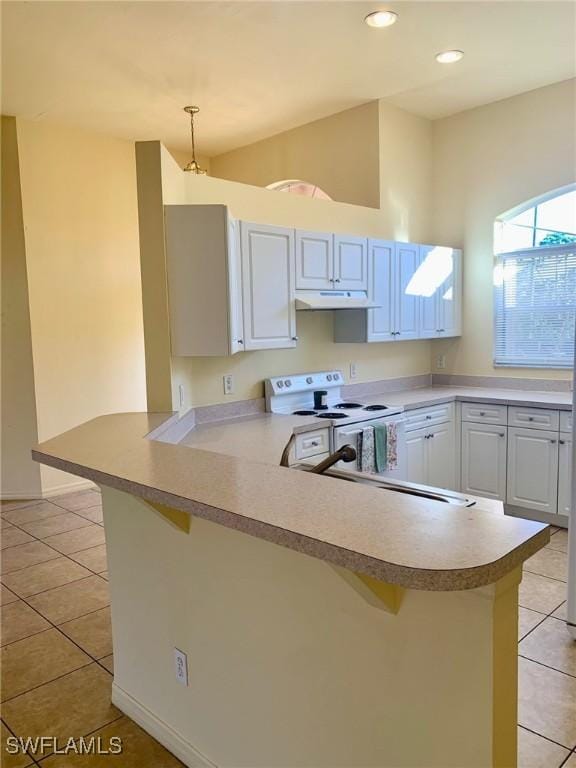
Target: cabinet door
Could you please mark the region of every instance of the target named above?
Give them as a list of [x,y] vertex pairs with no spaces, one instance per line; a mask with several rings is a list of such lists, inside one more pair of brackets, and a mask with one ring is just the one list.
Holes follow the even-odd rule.
[[559,463],[558,486],[558,514],[569,516],[571,511],[571,499],[572,467],[572,439],[570,434],[561,434],[559,442]]
[[506,501],[507,427],[498,425],[462,422],[462,447],[461,492],[494,499]]
[[413,279],[419,267],[419,245],[397,243],[394,276],[394,290],[397,298],[395,316],[395,338],[399,340],[414,339],[419,338],[419,296],[414,291],[414,283]]
[[241,222],[241,250],[244,327],[244,347],[248,350],[295,347],[296,346],[294,285],[295,281],[294,230],[285,228]]
[[428,484],[428,447],[430,430],[426,428],[406,433],[405,437],[406,451],[406,481],[423,484]]
[[454,422],[449,422],[435,427],[428,432],[427,445],[428,457],[427,461],[428,469],[426,483],[437,488],[456,490],[456,474],[455,470],[456,464]]
[[389,341],[395,337],[391,334],[394,330],[394,315],[395,307],[393,285],[393,265],[395,254],[395,243],[376,240],[369,240],[369,278],[368,287],[370,295],[380,306],[374,309],[368,310],[368,341]]
[[296,230],[296,289],[329,290],[334,288],[333,260],[333,246],[334,236],[330,233],[311,232]]
[[368,252],[367,239],[358,237],[334,235],[334,272],[335,288],[341,290],[368,290]]
[[443,284],[438,294],[438,325],[440,337],[448,337],[461,335],[462,289],[462,254],[460,250],[456,249],[452,249],[451,260],[452,258],[452,271]]
[[435,338],[439,335],[438,330],[440,328],[438,315],[439,309],[438,293],[439,287],[434,285],[435,274],[434,263],[434,254],[435,250],[433,246],[420,246],[418,273],[413,282],[412,288],[419,296],[419,338]]
[[508,427],[508,453],[507,498],[509,504],[555,514],[557,510],[558,471],[558,432],[510,427]]
[[228,222],[228,288],[229,322],[230,354],[234,354],[244,350],[244,337],[242,299],[241,256],[241,250],[239,226],[239,222],[229,217]]

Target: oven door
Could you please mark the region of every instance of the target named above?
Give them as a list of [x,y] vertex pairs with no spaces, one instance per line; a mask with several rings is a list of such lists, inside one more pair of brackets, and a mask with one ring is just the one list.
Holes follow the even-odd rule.
[[[356,450],[358,447],[358,435],[362,430],[368,426],[381,425],[391,422],[396,423],[397,429],[397,452],[398,460],[396,469],[383,472],[378,476],[391,477],[400,480],[405,479],[406,467],[406,457],[405,440],[404,419],[403,415],[397,415],[384,418],[380,418],[340,427],[334,427],[334,451],[346,444],[352,445]],[[339,462],[334,466],[358,471],[358,463],[356,461],[348,463]]]

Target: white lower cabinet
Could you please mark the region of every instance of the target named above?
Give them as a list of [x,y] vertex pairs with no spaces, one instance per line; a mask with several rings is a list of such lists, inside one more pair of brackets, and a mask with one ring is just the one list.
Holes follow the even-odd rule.
[[450,421],[442,424],[422,428],[406,432],[406,479],[410,482],[419,483],[439,488],[456,489],[456,464],[454,422]]
[[572,438],[571,433],[560,433],[559,446],[558,496],[558,514],[568,516],[571,510],[571,499],[572,467]]
[[423,484],[427,484],[428,452],[428,438],[429,430],[425,428],[412,431],[406,433],[406,479],[410,482]]
[[557,513],[558,497],[558,465],[559,457],[558,432],[545,430],[508,427],[508,455],[507,504],[553,514]]
[[461,488],[462,492],[484,497],[506,501],[507,431],[507,426],[481,423],[462,422],[462,443]]
[[429,432],[428,445],[428,484],[435,487],[456,490],[456,462],[454,422],[450,422],[433,427]]

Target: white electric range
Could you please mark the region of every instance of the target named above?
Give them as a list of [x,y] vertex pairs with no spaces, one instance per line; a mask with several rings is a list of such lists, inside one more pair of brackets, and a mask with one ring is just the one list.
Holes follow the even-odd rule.
[[[358,449],[358,436],[366,427],[394,422],[396,426],[397,444],[397,467],[379,474],[404,480],[406,463],[403,407],[381,403],[365,404],[358,400],[344,399],[340,391],[344,381],[341,370],[328,371],[271,377],[265,381],[266,411],[278,414],[288,414],[309,417],[311,421],[317,421],[319,427],[323,424],[330,429],[330,450],[334,451],[346,444]],[[358,471],[358,461],[339,465],[345,468]]]

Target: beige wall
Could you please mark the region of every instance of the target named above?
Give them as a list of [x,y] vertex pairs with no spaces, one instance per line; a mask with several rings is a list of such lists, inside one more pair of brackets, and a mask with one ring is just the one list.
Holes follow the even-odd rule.
[[[94,417],[108,412],[145,410],[144,360],[134,147],[132,143],[55,124],[17,120],[25,238],[39,441],[45,440]],[[57,491],[74,479],[53,469],[42,467],[43,492]]]
[[[147,354],[151,361],[148,367],[148,390],[154,394],[154,408],[178,407],[178,385],[184,386],[184,407],[259,397],[263,395],[262,379],[283,372],[293,373],[325,367],[340,367],[347,377],[350,361],[357,364],[357,381],[365,381],[428,373],[430,369],[430,345],[429,341],[388,344],[334,344],[331,312],[297,312],[297,327],[300,340],[296,349],[246,353],[220,358],[183,357],[170,359],[168,334],[160,329],[166,326],[167,314],[166,288],[154,270],[154,265],[164,264],[164,254],[154,250],[142,251],[144,271],[150,270],[151,279],[144,282],[145,314],[154,320],[147,329]],[[228,203],[233,216],[245,220],[387,238],[394,237],[394,217],[378,210],[336,202],[313,200],[210,177],[194,177],[182,173],[168,152],[153,143],[138,144],[138,154],[148,148],[146,161],[139,169],[139,182],[143,189],[157,181],[159,171],[154,159],[154,151],[161,152],[163,195],[163,204]],[[150,209],[142,214],[148,224],[155,219],[159,243],[162,223],[157,214],[158,201],[152,200]],[[222,377],[225,373],[235,376],[235,393],[230,396],[223,396]],[[173,398],[169,401],[165,381],[171,372]],[[428,208],[423,198],[417,208],[424,214]],[[410,226],[424,228],[414,215]],[[147,183],[140,177],[140,173],[146,167]]]
[[576,177],[576,121],[575,80],[555,84],[434,122],[434,185],[432,199],[433,236],[436,240],[462,246],[464,250],[463,338],[457,340],[433,342],[433,371],[438,353],[445,353],[447,358],[446,373],[568,379],[572,372],[566,371],[494,368],[492,360],[493,328],[493,224],[495,217],[524,202],[575,181]]
[[37,441],[37,426],[26,264],[26,259],[16,124],[15,117],[2,117],[1,257],[1,300],[2,304],[1,373],[1,489],[3,498],[18,498],[41,495],[40,466],[31,459],[29,447]]
[[430,218],[432,172],[432,123],[427,119],[408,113],[381,100],[379,104],[379,127],[380,207],[395,240],[427,243],[431,237]]
[[210,172],[212,176],[259,186],[287,179],[300,179],[318,185],[335,200],[379,208],[379,181],[378,102],[374,101],[273,136],[269,138],[212,158],[210,162]]

